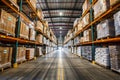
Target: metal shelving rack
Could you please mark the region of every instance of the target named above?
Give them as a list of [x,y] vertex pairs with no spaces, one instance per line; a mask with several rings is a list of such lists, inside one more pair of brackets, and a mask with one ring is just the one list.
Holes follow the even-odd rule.
[[[95,40],[95,35],[94,34],[95,28],[94,30],[95,26],[94,25],[103,20],[110,17],[119,10],[120,10],[120,3],[119,3],[115,5],[110,7],[110,9],[109,9],[97,18],[95,20],[93,17],[93,12],[92,7],[97,1],[98,0],[94,0],[92,3],[92,0],[89,0],[91,4],[89,8],[85,11],[85,14],[84,12],[81,18],[83,18],[89,11],[90,13],[90,23],[83,28],[83,29],[78,31],[74,36],[73,34],[73,37],[69,39],[64,41],[64,46],[66,44],[71,40],[73,40],[86,30],[90,28],[91,28],[92,32],[91,35],[92,33],[92,41],[88,42],[81,42],[76,45],[72,45],[75,46],[79,46],[92,45],[92,60],[94,64],[95,54],[95,45],[96,45],[100,44],[98,45],[102,44],[115,43],[119,43],[120,41],[120,37],[118,36],[119,37],[109,38],[97,40]],[[74,30],[76,26],[74,27],[73,28],[73,32]]]
[[[28,45],[28,44],[32,46],[34,46],[35,50],[36,48],[36,46],[45,46],[43,45],[48,46],[50,46],[42,43],[39,43],[35,41],[26,40],[19,38],[20,30],[20,26],[21,18],[22,18],[28,23],[30,23],[30,19],[23,14],[22,11],[23,11],[22,7],[24,3],[22,2],[25,2],[28,6],[29,4],[29,6],[32,11],[33,12],[34,12],[36,18],[42,23],[42,20],[38,15],[36,10],[32,5],[29,0],[26,0],[22,1],[24,0],[19,0],[19,7],[15,5],[9,0],[1,0],[1,1],[5,6],[6,4],[6,7],[10,8],[17,16],[18,14],[18,18],[16,19],[18,19],[18,23],[16,27],[18,27],[16,29],[16,33],[15,37],[8,36],[6,35],[0,34],[0,41],[4,42],[8,42],[14,44],[13,47],[14,50],[12,51],[14,51],[12,57],[12,63],[13,67],[17,67],[16,57],[17,53],[17,49],[19,45],[20,44],[24,45]],[[51,39],[50,37],[40,30],[36,31],[38,32],[48,39],[51,41],[49,42],[55,43],[53,44],[57,45],[57,41]]]

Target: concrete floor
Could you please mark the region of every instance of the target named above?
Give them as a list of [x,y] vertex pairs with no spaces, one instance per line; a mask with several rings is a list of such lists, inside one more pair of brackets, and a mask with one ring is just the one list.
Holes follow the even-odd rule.
[[30,61],[22,64],[17,68],[15,69],[12,68],[12,69],[5,70],[4,72],[0,72],[0,80],[120,80],[120,75],[113,72],[111,70],[105,69],[99,66],[91,64],[91,63],[86,60],[82,59],[79,58],[79,57],[69,53],[69,52],[60,51],[56,51],[52,53],[42,57],[38,58],[37,59],[37,60]]

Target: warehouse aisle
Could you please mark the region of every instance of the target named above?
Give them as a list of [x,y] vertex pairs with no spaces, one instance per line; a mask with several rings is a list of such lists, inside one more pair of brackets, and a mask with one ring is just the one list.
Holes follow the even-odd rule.
[[66,51],[67,52],[60,51],[56,51],[52,53],[45,56],[41,57],[36,60],[24,63],[20,65],[19,66],[18,68],[14,69],[9,69],[3,72],[0,72],[0,80],[120,80],[120,75],[117,74],[112,72],[112,71],[102,68],[96,65],[94,65],[89,62],[85,60],[81,59],[78,57],[72,54],[68,54],[70,53]]

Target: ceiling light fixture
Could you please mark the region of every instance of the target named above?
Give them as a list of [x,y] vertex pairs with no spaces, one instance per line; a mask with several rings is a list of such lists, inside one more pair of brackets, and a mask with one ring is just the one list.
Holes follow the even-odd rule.
[[60,12],[59,15],[62,16],[63,14],[64,13]]
[[62,27],[58,28],[61,29],[62,29]]
[[62,31],[59,32],[62,33]]

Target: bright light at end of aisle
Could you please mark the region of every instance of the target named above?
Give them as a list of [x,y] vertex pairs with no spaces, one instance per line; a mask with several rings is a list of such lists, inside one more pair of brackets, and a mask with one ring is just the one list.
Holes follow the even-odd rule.
[[60,12],[59,15],[62,16],[63,14],[64,13]]
[[62,31],[59,32],[62,33]]

